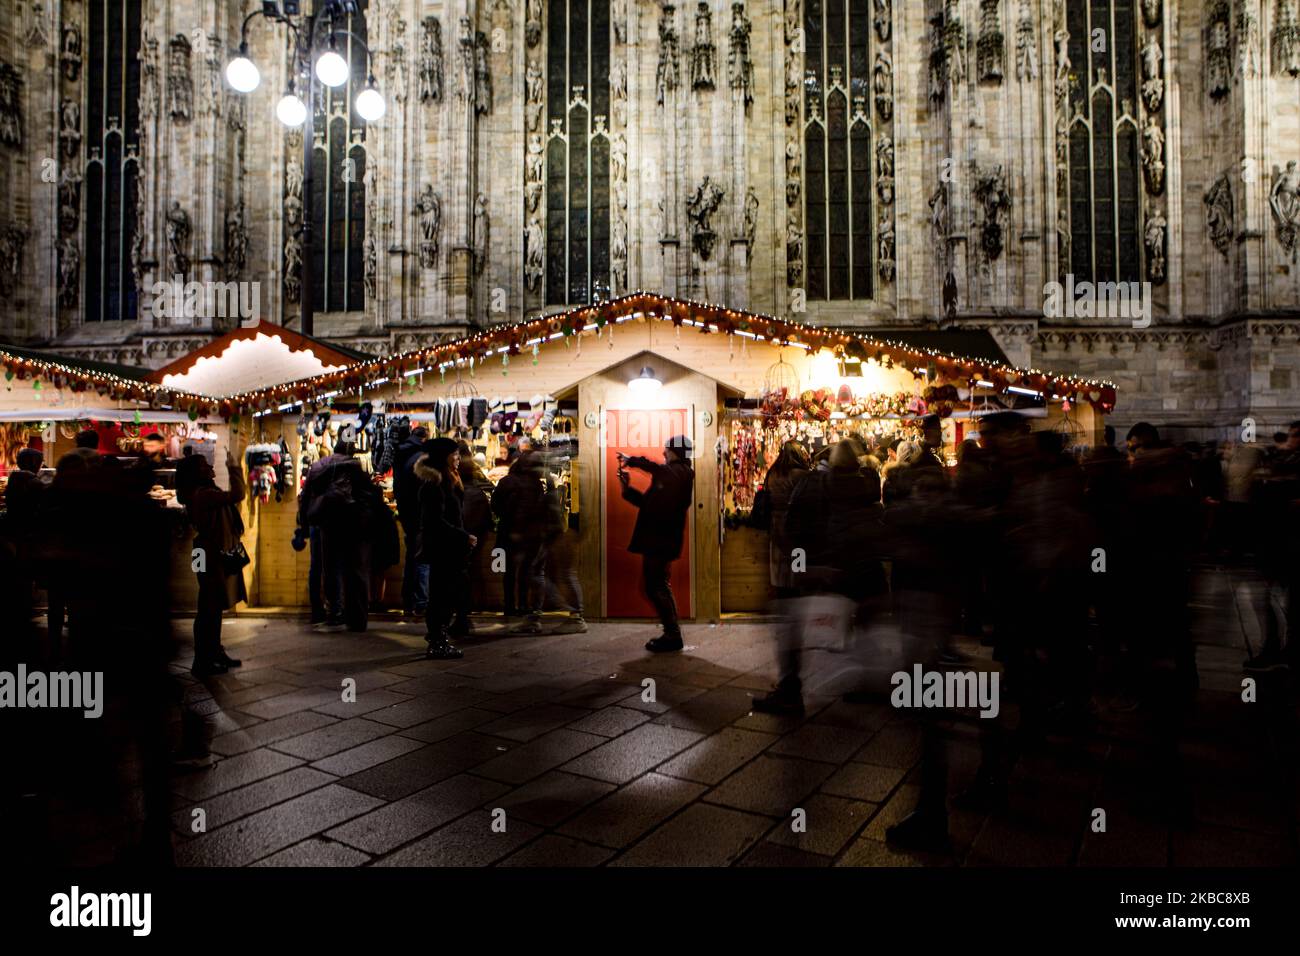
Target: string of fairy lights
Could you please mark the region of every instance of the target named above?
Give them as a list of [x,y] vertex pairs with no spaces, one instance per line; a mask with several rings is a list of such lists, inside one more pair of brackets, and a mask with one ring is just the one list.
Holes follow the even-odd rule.
[[694,329],[701,334],[721,334],[806,350],[810,354],[828,350],[842,358],[872,359],[885,366],[902,365],[932,381],[959,381],[968,385],[1070,400],[1085,400],[1106,414],[1115,408],[1116,390],[1114,383],[1033,368],[1023,369],[847,330],[829,329],[775,316],[732,309],[722,305],[639,291],[598,304],[578,307],[521,322],[498,324],[457,340],[363,361],[340,369],[278,385],[219,397],[199,395],[101,372],[75,369],[56,363],[0,352],[7,378],[37,378],[75,391],[88,389],[117,398],[188,410],[191,418],[211,414],[232,422],[247,414],[262,415],[329,400],[342,393],[358,392],[452,368],[479,368],[497,356],[507,368],[511,357],[529,352],[536,365],[543,345],[559,340],[571,340],[593,331],[598,334],[630,321],[667,321]]

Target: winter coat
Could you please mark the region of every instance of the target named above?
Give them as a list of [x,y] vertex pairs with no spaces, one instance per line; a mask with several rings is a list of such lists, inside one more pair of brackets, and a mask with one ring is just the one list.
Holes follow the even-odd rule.
[[422,439],[411,437],[397,446],[392,456],[393,486],[399,520],[408,534],[414,534],[418,529],[420,506],[420,492],[422,481],[414,474],[412,466],[421,453]]
[[484,477],[471,477],[467,480],[462,473],[463,487],[463,521],[465,530],[481,539],[494,528],[492,502],[495,491],[492,482]]
[[492,510],[499,520],[498,537],[516,543],[541,541],[546,534],[546,486],[536,472],[526,467],[515,467],[496,485],[491,502]]
[[244,526],[239,511],[239,505],[246,491],[241,467],[237,465],[228,469],[230,489],[223,491],[214,484],[194,491],[186,503],[187,516],[195,529],[194,547],[205,552],[206,574],[220,576],[225,598],[224,608],[229,609],[248,599],[242,570],[228,573],[220,553],[235,550],[241,543]]
[[769,470],[763,486],[769,495],[770,515],[769,558],[769,580],[772,587],[786,588],[796,586],[797,582],[791,566],[791,546],[786,529],[790,500],[799,484],[811,474],[810,470],[802,468],[793,468],[779,474]]
[[470,553],[469,532],[464,528],[463,513],[464,490],[449,486],[441,471],[429,466],[427,455],[421,454],[413,463],[413,474],[423,482],[419,493],[420,511],[420,524],[417,560],[434,568],[462,566]]
[[[785,527],[790,546],[804,549],[807,566],[806,575],[795,575],[796,582],[841,593],[858,600],[885,591],[884,573],[880,560],[883,510],[877,485],[859,472],[832,470],[813,472],[796,486],[791,497]],[[787,553],[785,560],[788,567],[791,559]]]
[[628,486],[622,490],[622,497],[639,509],[632,537],[628,547],[630,552],[671,560],[680,557],[685,537],[685,521],[693,496],[694,472],[688,461],[675,460],[669,464],[662,464],[638,456],[627,459],[626,467],[647,471],[651,476],[651,486],[643,492]]
[[[299,500],[298,524],[305,528],[313,525],[324,528],[334,525],[347,530],[358,530],[366,525],[366,511],[364,504],[370,496],[373,487],[359,461],[350,456],[334,454],[315,462],[309,470]],[[322,498],[330,498],[327,509]]]

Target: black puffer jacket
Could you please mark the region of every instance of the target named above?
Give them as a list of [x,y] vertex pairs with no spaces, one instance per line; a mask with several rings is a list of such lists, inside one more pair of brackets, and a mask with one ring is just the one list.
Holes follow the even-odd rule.
[[469,534],[465,529],[463,519],[463,490],[449,485],[441,472],[428,466],[428,456],[422,454],[413,463],[413,474],[423,483],[419,492],[420,515],[419,545],[416,560],[435,566],[457,566],[464,563],[470,551]]
[[846,595],[857,600],[885,591],[884,574],[880,559],[884,547],[882,521],[883,512],[878,484],[856,471],[814,471],[796,485],[791,496],[785,530],[790,545],[806,551],[807,575],[796,582]]
[[418,526],[419,519],[421,479],[414,474],[412,466],[415,460],[422,454],[421,449],[422,439],[409,437],[394,449],[392,459],[394,495],[398,511],[399,520],[408,534],[414,533]]

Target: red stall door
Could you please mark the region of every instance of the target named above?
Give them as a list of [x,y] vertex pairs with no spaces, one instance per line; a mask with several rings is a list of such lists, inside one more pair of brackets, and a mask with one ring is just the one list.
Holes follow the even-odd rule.
[[[641,557],[627,551],[639,509],[623,499],[617,473],[619,465],[617,455],[642,456],[661,463],[666,440],[682,433],[692,438],[690,426],[692,417],[687,409],[620,409],[605,411],[604,473],[605,549],[606,562],[604,582],[607,617],[656,617],[655,610],[645,596],[641,584]],[[680,618],[686,619],[693,615],[691,572],[693,521],[688,510],[682,556],[672,564],[670,579]],[[644,471],[629,469],[631,487],[644,491],[649,487],[649,475]]]

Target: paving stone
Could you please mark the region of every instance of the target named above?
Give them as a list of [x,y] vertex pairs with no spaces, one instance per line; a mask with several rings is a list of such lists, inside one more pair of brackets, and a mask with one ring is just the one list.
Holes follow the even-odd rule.
[[374,864],[383,867],[408,866],[487,866],[510,854],[520,846],[542,833],[539,829],[521,821],[507,821],[507,831],[502,833],[492,831],[493,817],[488,811],[481,811],[470,814]]
[[821,787],[824,792],[852,799],[881,803],[885,801],[890,793],[903,779],[905,773],[902,769],[859,763],[848,763],[835,772]]
[[241,709],[246,705],[250,705],[264,699],[270,698],[299,690],[298,686],[282,682],[270,682],[255,684],[234,692],[219,692],[216,696],[224,707],[235,709]]
[[381,802],[375,798],[332,784],[269,808],[210,832],[178,847],[176,853],[177,865],[242,866],[285,848],[350,818],[374,809]]
[[853,760],[865,763],[908,769],[920,759],[921,735],[920,729],[914,725],[890,724],[881,729],[874,737],[853,756]]
[[835,769],[830,765],[791,758],[777,758],[763,754],[753,762],[735,773],[709,792],[705,799],[711,802],[787,819],[795,807],[803,806],[803,802]]
[[203,770],[173,780],[172,789],[188,799],[197,802],[261,779],[275,775],[302,764],[302,759],[263,748],[224,759]]
[[822,856],[799,849],[774,843],[767,839],[760,842],[735,865],[743,867],[801,868],[827,867],[832,863],[831,858]]
[[315,707],[314,710],[344,719],[361,716],[375,711],[409,701],[410,696],[381,689],[363,690],[358,689],[355,701],[344,701],[341,696],[331,703]]
[[845,762],[858,751],[871,736],[871,731],[814,723],[807,723],[785,736],[769,749],[769,753],[839,764]]
[[649,720],[650,716],[635,710],[618,706],[608,706],[568,725],[570,729],[586,733],[592,733],[608,737],[615,737]]
[[657,829],[610,864],[616,866],[727,866],[732,864],[771,827],[771,821],[763,817],[697,802]]
[[613,856],[615,851],[569,838],[546,834],[500,862],[498,866],[519,867],[598,867]]
[[525,820],[546,827],[555,826],[592,802],[613,791],[615,787],[611,784],[557,771],[551,771],[503,796],[495,798],[495,805],[505,808],[511,817],[518,816]]
[[370,712],[367,718],[402,728],[408,728],[476,704],[490,696],[480,691],[460,689],[439,692],[427,697],[420,697]]
[[570,706],[597,709],[623,701],[628,701],[627,706],[631,706],[631,697],[639,698],[642,687],[605,679],[586,682],[554,698],[555,702]]
[[344,845],[318,837],[313,837],[252,864],[255,867],[353,867],[363,865],[371,858],[367,855]]
[[643,725],[607,742],[563,766],[564,770],[619,784],[625,783],[653,768],[701,739],[702,735],[695,732],[651,723]]
[[606,738],[565,729],[557,729],[518,747],[475,768],[475,773],[510,783],[521,783],[569,761],[574,757],[602,744],[606,744]]
[[655,719],[655,723],[703,733],[711,733],[750,713],[752,706],[752,696],[743,689],[731,687],[718,687],[688,699]]
[[306,760],[318,760],[347,749],[395,732],[391,726],[357,717],[353,719],[341,721],[303,735],[280,741],[273,745],[274,749],[301,757]]
[[309,711],[302,711],[278,719],[259,722],[213,738],[209,746],[213,753],[227,756],[243,753],[327,726],[335,722],[335,718]]
[[369,768],[420,748],[422,745],[420,741],[395,734],[391,734],[338,753],[315,762],[310,766],[337,776],[348,776]]
[[643,699],[644,688],[637,682],[636,693],[619,701],[622,706],[656,715],[663,714],[674,708],[682,706],[690,700],[706,693],[705,688],[675,682],[661,675],[651,675],[656,682],[654,689],[654,700],[648,701]]
[[915,867],[951,865],[951,859],[937,854],[899,850],[879,840],[864,837],[856,841],[833,865],[840,867]]
[[525,708],[505,716],[481,727],[480,732],[524,742],[530,741],[550,731],[568,724],[588,714],[587,710],[552,704]]
[[464,731],[473,729],[499,718],[498,712],[472,707],[468,707],[398,731],[403,736],[432,743],[454,736]]
[[477,777],[462,774],[443,781],[373,811],[328,832],[327,836],[375,855],[386,853],[407,843],[505,793],[509,789],[507,785]]
[[806,813],[804,832],[794,832],[791,818],[779,823],[768,837],[771,842],[832,858],[848,844],[878,808],[876,804],[836,797],[818,793],[810,796],[801,804]]
[[328,704],[338,699],[338,695],[334,691],[315,689],[299,689],[293,692],[263,699],[239,708],[245,712],[264,719],[270,720],[296,712],[313,708]]
[[498,747],[503,745],[492,738],[470,733],[466,733],[421,748],[342,779],[344,785],[387,800],[396,800],[476,766],[499,755]]
[[727,727],[703,740],[659,767],[659,772],[712,785],[718,783],[760,753],[778,738],[774,735],[743,730],[733,727]]
[[650,772],[599,801],[559,828],[559,832],[591,842],[617,848],[627,846],[651,828],[700,796],[705,790],[704,786]]
[[172,817],[175,830],[188,839],[194,837],[192,809],[203,808],[205,815],[205,831],[209,832],[234,820],[335,781],[335,777],[327,773],[305,767],[296,767],[281,773],[199,801],[175,812]]

